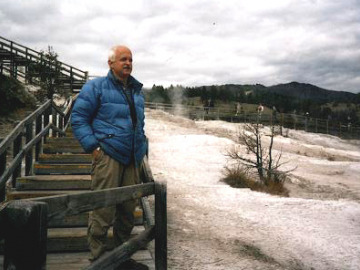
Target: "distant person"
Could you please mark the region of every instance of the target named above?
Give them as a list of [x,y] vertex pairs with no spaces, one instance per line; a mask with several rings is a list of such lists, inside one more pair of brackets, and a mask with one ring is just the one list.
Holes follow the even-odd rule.
[[310,119],[310,115],[309,112],[306,112],[305,115],[305,131],[308,131],[308,127]]
[[242,107],[240,102],[237,102],[236,105],[236,115],[235,113],[236,116],[241,113],[241,111]]
[[[108,61],[109,71],[106,77],[101,77],[90,81],[85,84],[76,100],[72,114],[72,126],[74,134],[87,153],[92,153],[91,190],[98,190],[133,185],[139,183],[139,170],[147,149],[146,138],[144,132],[144,97],[141,83],[131,76],[132,68],[132,52],[126,46],[115,46],[110,50]],[[130,200],[116,206],[92,211],[89,216],[88,235],[88,241],[91,254],[90,261],[96,260],[105,252],[107,232],[113,221],[114,245],[118,246],[127,241],[134,226],[134,212],[136,205],[136,200]],[[131,259],[124,262],[119,269],[148,269],[148,267]]]
[[275,106],[273,106],[272,109],[272,115],[274,124],[276,122],[278,122],[277,115],[277,110]]
[[347,125],[349,131],[351,128],[351,117],[349,116],[347,118],[347,123],[348,121]]
[[208,106],[210,107],[214,107],[214,100],[210,99],[209,99],[208,103],[209,101]]

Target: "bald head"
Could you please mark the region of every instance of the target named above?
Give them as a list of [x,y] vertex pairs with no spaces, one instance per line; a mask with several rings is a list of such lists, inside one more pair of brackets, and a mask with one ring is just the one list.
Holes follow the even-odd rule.
[[116,57],[116,54],[120,53],[124,51],[127,51],[131,53],[131,50],[127,47],[123,45],[115,45],[117,46],[113,46],[110,50],[108,56],[108,60],[113,61],[115,61]]
[[111,48],[108,58],[108,64],[113,73],[117,78],[125,83],[126,83],[127,79],[130,75],[132,70],[132,55],[131,50],[127,47],[122,45],[118,45]]

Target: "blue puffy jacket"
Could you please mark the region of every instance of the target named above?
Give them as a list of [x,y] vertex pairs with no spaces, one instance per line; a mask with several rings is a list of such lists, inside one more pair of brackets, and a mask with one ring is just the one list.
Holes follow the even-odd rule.
[[104,152],[119,162],[126,165],[130,163],[134,157],[136,166],[141,162],[145,154],[147,147],[146,138],[144,132],[144,96],[141,90],[143,85],[130,75],[127,86],[132,88],[134,104],[137,118],[136,125],[133,125],[129,105],[121,84],[115,78],[110,70],[108,76],[97,78],[86,83],[83,87],[75,102],[72,114],[71,122],[74,134],[86,152],[91,152],[95,149],[100,146]]

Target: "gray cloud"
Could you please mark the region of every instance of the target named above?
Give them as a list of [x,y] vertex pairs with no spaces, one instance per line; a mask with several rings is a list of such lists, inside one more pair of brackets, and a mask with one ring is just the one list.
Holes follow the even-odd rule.
[[285,0],[276,2],[260,0],[244,1],[232,0],[220,2],[214,0],[178,1],[179,2],[135,0],[125,5],[122,1],[68,0],[58,1],[36,0],[25,1],[17,0],[2,0],[0,4],[0,35],[37,50],[46,49],[50,44],[60,56],[60,60],[96,75],[101,75],[107,72],[106,58],[108,49],[115,44],[126,44],[133,49],[135,64],[134,73],[147,87],[153,84],[174,85],[178,84],[191,85],[237,83],[261,83],[267,85],[292,81],[312,83],[329,89],[360,92],[360,66],[358,45],[360,41],[360,0],[339,1],[323,0]]

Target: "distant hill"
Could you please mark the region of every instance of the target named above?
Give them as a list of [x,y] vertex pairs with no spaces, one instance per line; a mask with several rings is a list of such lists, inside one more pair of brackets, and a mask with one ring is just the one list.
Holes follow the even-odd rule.
[[329,90],[318,87],[314,85],[303,83],[294,82],[290,82],[290,83],[274,85],[275,86],[265,87],[266,91],[290,97],[293,97],[300,100],[304,100],[309,99],[316,102],[322,103],[335,101],[340,102],[354,102],[358,100],[359,94],[349,93],[351,92]]
[[[295,82],[291,82],[289,83],[281,84],[270,86],[266,86],[259,84],[248,84],[244,85],[238,84],[233,84],[219,85],[215,86],[219,91],[229,91],[234,94],[237,92],[243,92],[247,94],[251,93],[255,95],[278,95],[286,97],[290,97],[300,102],[304,100],[310,100],[316,103],[322,104],[330,102],[349,103],[347,102],[360,104],[360,94],[355,94],[350,92],[330,90],[321,88],[317,86],[311,84]],[[207,89],[209,89],[214,86],[203,86]]]

